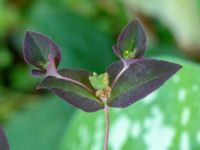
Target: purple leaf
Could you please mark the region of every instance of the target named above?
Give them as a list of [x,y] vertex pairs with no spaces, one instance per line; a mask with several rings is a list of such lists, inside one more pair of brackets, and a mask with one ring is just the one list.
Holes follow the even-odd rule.
[[24,58],[26,61],[28,63],[36,67],[38,71],[33,70],[33,74],[39,75],[38,72],[39,71],[40,73],[45,72],[49,69],[55,71],[55,69],[58,65],[60,61],[61,57],[60,51],[57,45],[51,40],[47,37],[39,33],[30,31],[27,31],[25,35],[24,46],[24,51],[23,49],[24,54]]
[[0,127],[0,150],[9,150],[9,147],[6,136],[4,132],[2,127]]
[[32,69],[31,72],[32,75],[35,76],[40,76],[45,74],[45,71],[41,71],[36,69]]
[[104,106],[102,102],[98,99],[96,97],[88,79],[91,74],[90,72],[84,70],[64,69],[59,71],[60,76],[56,78],[57,77],[50,76],[45,78],[42,83],[37,87],[40,89],[48,89],[57,95],[65,100],[72,105],[81,109],[88,112],[91,112],[103,109]]
[[113,46],[113,49],[116,55],[122,59],[130,59],[139,58],[143,57],[144,54],[146,49],[146,37],[145,32],[142,25],[139,20],[136,19],[132,21],[126,26],[125,27],[120,34],[117,41],[117,44]]
[[158,88],[167,80],[181,68],[181,66],[180,65],[164,61],[155,60],[149,59],[137,59],[132,61],[132,65],[131,63],[127,68],[123,69],[123,62],[121,61],[113,63],[108,69],[107,71],[109,75],[112,82],[111,84],[112,90],[111,97],[108,101],[108,105],[112,107],[126,107],[130,105],[140,99],[143,98]]

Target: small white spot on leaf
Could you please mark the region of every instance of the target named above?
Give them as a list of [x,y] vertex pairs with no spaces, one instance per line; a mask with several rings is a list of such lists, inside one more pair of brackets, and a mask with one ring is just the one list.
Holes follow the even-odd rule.
[[183,108],[182,112],[181,121],[181,125],[184,126],[188,123],[190,116],[190,109],[188,107],[184,107],[186,108]]
[[180,144],[179,147],[180,145],[180,150],[190,150],[190,146],[189,137],[188,133],[184,131],[181,135],[180,140]]
[[176,83],[177,84],[180,80],[180,76],[176,74],[177,75],[174,75],[173,79],[174,83]]
[[199,87],[197,86],[199,85],[193,85],[192,88],[193,93],[194,92],[198,92]]
[[104,135],[103,124],[104,126],[104,121],[102,116],[99,116],[96,121],[95,126],[94,143],[93,141],[92,148],[90,149],[95,150],[99,150],[103,149],[102,144],[104,136],[103,133]]
[[186,95],[187,93],[185,89],[183,88],[181,88],[178,93],[178,99],[181,103],[182,102],[186,99]]
[[143,99],[143,103],[146,104],[148,104],[152,102],[157,98],[158,94],[158,92],[156,91],[152,93],[147,96]]
[[81,125],[79,129],[80,144],[80,148],[82,149],[86,149],[86,147],[88,147],[90,139],[88,138],[90,138],[89,133],[89,131],[87,127],[83,125]]
[[151,112],[153,116],[153,118],[149,117],[151,118],[147,118],[144,120],[144,124],[145,128],[149,129],[150,128],[155,125],[160,124],[163,120],[163,114],[161,112],[159,107],[158,106],[154,106],[153,108],[152,106]]
[[127,116],[123,115],[121,115],[114,123],[111,127],[109,142],[110,145],[112,150],[121,150],[127,139],[129,134],[129,128],[131,123],[129,118]]
[[110,109],[110,112],[111,110],[113,114],[117,115],[121,113],[122,109],[120,108],[116,108],[114,109]]
[[173,138],[175,134],[175,130],[172,127],[166,126],[163,125],[163,114],[160,109],[159,107],[155,106],[152,109],[152,111],[153,117],[147,118],[145,121],[145,127],[147,128],[147,132],[144,135],[144,140],[147,145],[148,149],[149,150],[168,150],[172,142]]
[[131,128],[131,133],[133,138],[138,138],[141,132],[141,125],[139,121],[134,121],[134,122]]
[[197,132],[197,136],[196,139],[197,137],[197,142],[200,143],[200,131]]

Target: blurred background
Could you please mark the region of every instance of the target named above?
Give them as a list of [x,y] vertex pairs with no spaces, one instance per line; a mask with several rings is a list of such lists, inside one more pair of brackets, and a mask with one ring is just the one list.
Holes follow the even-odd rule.
[[117,59],[112,50],[112,45],[116,43],[116,40],[122,28],[131,20],[138,17],[143,23],[148,37],[148,48],[146,56],[151,58],[162,59],[178,63],[182,65],[183,69],[158,90],[135,104],[125,109],[111,109],[111,126],[109,146],[109,150],[200,150],[200,144],[200,63],[200,0],[151,0],[149,1],[143,0],[52,0],[0,0],[0,121],[4,128],[8,138],[11,150],[103,150],[104,124],[104,113],[101,111],[94,113],[86,113],[72,107],[61,99],[46,91],[37,91],[36,87],[42,78],[35,78],[30,75],[30,67],[24,61],[22,54],[24,33],[28,29],[42,33],[48,36],[58,44],[62,50],[62,59],[59,67],[85,68],[93,72],[103,73],[110,63]]

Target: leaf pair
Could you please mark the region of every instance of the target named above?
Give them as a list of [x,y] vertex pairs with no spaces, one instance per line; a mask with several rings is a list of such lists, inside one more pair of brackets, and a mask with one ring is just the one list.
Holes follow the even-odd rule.
[[[26,61],[36,67],[38,69],[32,72],[41,72],[46,75],[45,79],[41,83],[38,88],[48,89],[74,106],[86,111],[91,112],[99,110],[104,108],[105,104],[111,107],[126,107],[149,94],[158,88],[168,79],[182,67],[180,65],[164,61],[143,58],[146,48],[146,36],[142,26],[138,20],[134,20],[128,24],[121,33],[116,44],[113,49],[116,54],[121,60],[113,63],[109,66],[104,75],[108,76],[109,81],[102,84],[97,80],[102,80],[102,76],[97,76],[95,73],[95,78],[91,77],[93,74],[85,70],[63,69],[57,71],[57,67],[61,57],[59,49],[54,42],[39,33],[28,31],[25,36],[24,56]],[[107,85],[111,92],[106,100],[102,100],[96,93],[98,88],[104,92]],[[91,85],[90,81],[94,82]]]

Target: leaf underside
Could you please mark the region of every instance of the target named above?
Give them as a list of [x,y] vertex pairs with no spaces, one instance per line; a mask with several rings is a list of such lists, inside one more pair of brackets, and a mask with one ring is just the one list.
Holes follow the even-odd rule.
[[[81,109],[88,112],[92,112],[97,111],[103,108],[103,103],[94,96],[93,94],[83,87],[71,81],[68,81],[63,79],[59,79],[55,77],[51,76],[46,77],[38,87],[40,89],[48,89],[60,97],[65,100],[72,105]],[[83,70],[65,69],[64,69],[59,71],[60,72],[58,73],[67,78],[70,78],[71,80],[75,80],[80,83],[86,85],[92,91],[91,85],[90,84],[88,78],[90,74],[88,71]]]
[[41,71],[43,71],[47,69],[48,63],[48,55],[50,55],[53,57],[55,65],[58,66],[59,62],[60,62],[61,56],[59,48],[54,42],[47,37],[39,33],[30,31],[27,31],[25,35],[24,46],[24,51],[23,49],[24,54],[24,58],[26,61],[28,63],[34,66],[40,70]]
[[[138,100],[146,96],[158,88],[175,73],[182,67],[180,65],[164,61],[155,60],[149,59],[138,59],[133,61],[129,68],[124,71],[124,72],[119,78],[114,85],[112,90],[111,97],[108,102],[108,105],[112,107],[126,107],[132,104]],[[117,62],[112,64],[108,70],[109,75],[111,78],[115,78],[119,69],[117,70],[115,69],[122,65],[122,62]]]

